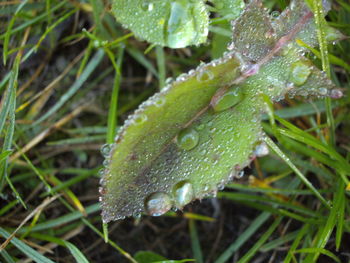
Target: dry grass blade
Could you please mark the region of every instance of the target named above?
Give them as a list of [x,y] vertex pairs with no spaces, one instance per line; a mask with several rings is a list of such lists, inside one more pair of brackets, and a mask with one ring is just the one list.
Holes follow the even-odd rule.
[[75,110],[68,114],[48,128],[43,131],[34,138],[31,141],[9,158],[11,162],[19,158],[20,156],[28,151],[39,143],[51,133],[52,131],[57,129],[61,127],[65,124],[73,119],[83,111],[86,109],[89,104],[90,103],[86,103],[76,108]]
[[0,247],[0,253],[3,249],[7,248],[6,247],[14,236],[15,236],[18,230],[27,222],[38,213],[39,213],[47,206],[59,197],[59,195],[54,196],[49,198],[47,198],[37,207],[28,215],[10,236],[10,237],[6,239]]

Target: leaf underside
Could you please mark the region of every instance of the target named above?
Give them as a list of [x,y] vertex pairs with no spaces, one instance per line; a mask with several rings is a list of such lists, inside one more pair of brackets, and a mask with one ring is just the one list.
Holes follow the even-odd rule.
[[[236,176],[255,158],[256,148],[261,142],[263,138],[260,115],[265,111],[264,94],[274,101],[282,100],[285,95],[311,97],[322,97],[331,95],[336,88],[329,79],[304,56],[306,50],[296,44],[295,40],[299,39],[311,46],[317,45],[315,29],[312,13],[302,0],[293,0],[290,5],[279,17],[272,20],[259,1],[255,0],[250,3],[240,17],[233,22],[233,40],[223,58],[202,65],[186,74],[181,75],[161,91],[142,104],[129,118],[119,132],[110,152],[106,157],[108,164],[104,170],[104,175],[101,182],[102,219],[106,222],[131,216],[137,216],[142,213],[161,214],[173,206],[180,209],[191,200],[200,199],[215,192]],[[145,205],[154,192],[167,197],[168,206],[160,205],[160,210],[155,213],[145,210]],[[185,149],[178,144],[179,134],[183,129],[194,131],[197,137],[195,146]],[[225,110],[217,110],[228,92],[236,92],[240,99]],[[187,191],[186,202],[180,200],[175,188],[185,182],[190,186],[191,191]]]

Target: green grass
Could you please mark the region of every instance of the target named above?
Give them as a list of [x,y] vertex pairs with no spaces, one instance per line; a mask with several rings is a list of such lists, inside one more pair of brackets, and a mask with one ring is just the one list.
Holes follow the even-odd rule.
[[[258,259],[264,262],[349,262],[350,220],[349,194],[350,190],[350,100],[348,96],[336,101],[317,101],[289,100],[273,105],[265,116],[264,129],[270,138],[266,140],[271,149],[270,155],[256,160],[243,178],[230,184],[213,199],[194,203],[181,212],[171,212],[160,218],[143,217],[129,219],[108,225],[109,239],[101,222],[98,198],[99,174],[103,159],[99,151],[103,144],[113,142],[116,132],[127,116],[141,102],[165,85],[167,77],[174,77],[195,67],[202,61],[209,61],[224,49],[228,41],[226,21],[212,21],[211,44],[193,48],[173,50],[151,45],[133,38],[133,34],[121,27],[111,15],[108,1],[89,1],[29,0],[0,2],[0,92],[1,96],[0,115],[0,262],[16,262],[30,258],[37,262],[150,262],[150,258],[160,258],[156,253],[170,259],[201,262],[253,262]],[[350,4],[342,0],[335,2],[326,22],[322,17],[319,0],[312,0],[317,20],[320,48],[312,49],[310,57],[346,94],[349,88],[350,40],[346,39],[333,45],[326,45],[324,38],[324,24],[328,23],[337,28],[345,35],[350,36]],[[266,5],[276,10],[287,5],[285,1],[265,0]]]

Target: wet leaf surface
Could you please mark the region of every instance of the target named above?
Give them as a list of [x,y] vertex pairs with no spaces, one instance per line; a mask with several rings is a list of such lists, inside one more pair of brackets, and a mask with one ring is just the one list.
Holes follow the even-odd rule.
[[[275,101],[282,100],[287,93],[291,96],[318,97],[331,96],[339,92],[327,77],[304,56],[306,50],[295,43],[296,38],[314,46],[316,36],[312,14],[302,0],[295,0],[278,18],[269,16],[259,1],[252,1],[238,19],[233,24],[233,40],[223,58],[204,64],[186,74],[181,75],[161,91],[145,102],[129,118],[119,132],[110,150],[102,150],[107,160],[101,183],[102,216],[105,223],[128,216],[137,216],[145,212],[151,215],[161,215],[173,207],[180,209],[189,202],[215,193],[231,180],[242,175],[241,170],[245,167],[257,156],[262,156],[269,153],[261,142],[264,136],[261,125],[261,113],[265,111],[264,95]],[[281,22],[282,17],[286,23]]]
[[166,0],[162,1],[156,0],[114,0],[112,6],[113,13],[118,21],[124,26],[132,30],[136,36],[149,42],[156,44],[173,48],[181,48],[190,45],[197,45],[205,42],[208,34],[209,18],[207,10],[203,1],[198,1],[178,0],[174,1]]

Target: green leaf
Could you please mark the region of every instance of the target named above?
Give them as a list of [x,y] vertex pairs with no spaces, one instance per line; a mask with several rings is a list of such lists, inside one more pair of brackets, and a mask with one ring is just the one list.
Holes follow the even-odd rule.
[[[273,22],[260,2],[256,0],[250,3],[242,14],[233,24],[233,41],[229,46],[230,52],[225,53],[223,58],[201,65],[196,69],[182,75],[140,106],[119,131],[114,144],[102,150],[107,160],[101,183],[102,218],[105,222],[130,216],[136,216],[144,212],[156,216],[164,213],[173,207],[180,209],[193,200],[214,194],[228,182],[241,174],[241,170],[255,158],[268,153],[267,146],[263,143],[264,137],[261,125],[261,115],[266,109],[265,96],[274,101],[282,100],[287,93],[291,96],[317,97],[332,96],[340,93],[326,76],[307,59],[303,55],[306,50],[295,43],[296,37],[312,46],[317,44],[315,28],[311,12],[302,0],[295,0],[280,16],[286,21],[282,25],[278,17]],[[311,30],[305,35],[304,29]],[[294,14],[291,10],[300,14]]]
[[204,2],[201,0],[192,1],[184,0],[178,0],[174,1],[168,0],[161,1],[153,0],[114,0],[112,7],[113,12],[117,20],[124,26],[133,31],[136,36],[149,42],[156,44],[173,48],[181,48],[190,45],[198,45],[205,42],[208,34],[209,17]]
[[139,263],[152,263],[158,261],[167,260],[166,258],[160,255],[150,251],[139,251],[135,254],[134,259]]
[[235,19],[240,15],[241,11],[243,11],[245,4],[243,0],[211,0],[211,1],[219,14],[223,16],[226,19],[231,19],[231,20]]
[[64,244],[69,250],[72,255],[76,261],[76,262],[81,263],[89,263],[89,262],[84,255],[76,246],[71,243],[67,241],[62,240]]

